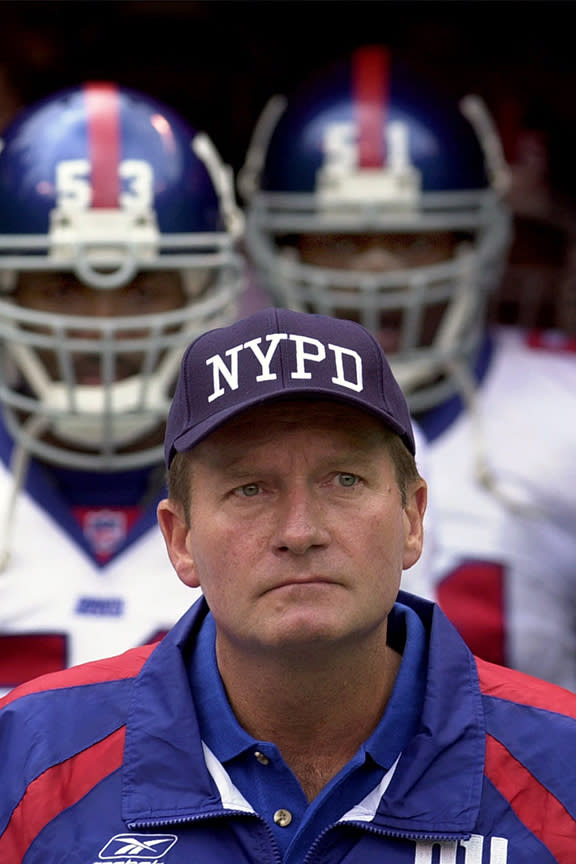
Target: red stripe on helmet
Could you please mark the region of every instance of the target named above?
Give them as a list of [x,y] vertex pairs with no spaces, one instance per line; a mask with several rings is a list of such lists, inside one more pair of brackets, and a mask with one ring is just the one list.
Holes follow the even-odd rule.
[[107,737],[75,756],[50,768],[34,780],[28,787],[23,797],[14,811],[5,832],[0,838],[0,860],[17,864],[23,860],[29,848],[43,828],[61,813],[78,802],[100,782],[121,766],[124,752],[125,727],[121,727]]
[[389,53],[383,47],[362,47],[354,53],[352,72],[352,85],[358,133],[358,167],[363,168],[381,168],[386,162],[385,130],[389,97]]
[[84,90],[88,117],[88,141],[91,166],[92,198],[92,208],[115,208],[119,207],[120,185],[119,170],[120,156],[120,127],[118,90],[114,84],[87,84]]

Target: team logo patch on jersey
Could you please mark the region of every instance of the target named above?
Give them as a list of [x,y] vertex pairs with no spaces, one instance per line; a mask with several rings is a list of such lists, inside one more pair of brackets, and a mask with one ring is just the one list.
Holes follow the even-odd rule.
[[98,856],[100,860],[121,862],[154,860],[160,864],[160,859],[167,854],[177,841],[177,836],[170,834],[119,834],[110,839]]
[[83,506],[75,506],[73,510],[74,515],[81,527],[85,539],[91,548],[92,554],[103,563],[107,562],[118,550],[126,540],[131,530],[141,516],[141,509],[136,506],[117,506],[92,508]]
[[84,524],[84,532],[96,554],[100,556],[107,556],[113,553],[126,537],[126,519],[124,513],[109,509],[90,512],[86,514]]

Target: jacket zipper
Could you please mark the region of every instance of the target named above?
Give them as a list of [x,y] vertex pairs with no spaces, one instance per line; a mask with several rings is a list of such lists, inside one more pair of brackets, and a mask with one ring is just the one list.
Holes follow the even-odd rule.
[[360,831],[385,837],[416,841],[445,842],[464,840],[470,838],[471,834],[464,832],[445,833],[425,832],[414,832],[382,828],[374,826],[370,823],[346,820],[334,823],[323,830],[313,843],[305,857],[303,864],[312,864],[316,855],[316,850],[326,835],[332,830],[339,827],[350,826],[360,829]]
[[[317,854],[317,849],[321,844],[325,836],[331,831],[338,828],[351,826],[364,832],[385,837],[416,841],[445,842],[464,840],[470,838],[470,833],[462,832],[447,833],[423,832],[413,832],[376,827],[367,822],[349,821],[340,821],[327,826],[318,836],[306,854],[303,864],[312,864]],[[270,827],[266,821],[258,814],[254,812],[227,810],[218,810],[213,812],[189,817],[176,817],[168,819],[146,820],[138,820],[127,823],[130,830],[136,830],[142,828],[166,828],[174,825],[193,824],[207,819],[237,817],[253,818],[263,824],[270,838],[272,851],[277,864],[282,864],[283,860]]]
[[229,810],[218,810],[216,811],[189,817],[176,817],[168,819],[146,820],[142,820],[132,821],[127,823],[130,830],[136,830],[142,828],[168,828],[175,825],[192,824],[210,819],[222,819],[232,817],[242,817],[253,818],[262,823],[269,836],[274,859],[277,864],[282,864],[283,860],[271,829],[267,822],[256,812],[252,812]]

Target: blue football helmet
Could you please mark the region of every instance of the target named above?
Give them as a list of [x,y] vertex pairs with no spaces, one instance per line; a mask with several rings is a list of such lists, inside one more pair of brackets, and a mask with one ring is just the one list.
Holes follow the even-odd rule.
[[[58,93],[21,112],[4,132],[0,145],[0,402],[8,429],[22,449],[50,462],[85,469],[115,470],[161,462],[161,442],[140,445],[151,431],[164,425],[181,356],[186,345],[202,331],[228,323],[236,318],[236,298],[243,285],[244,266],[235,246],[242,230],[242,217],[234,199],[232,176],[207,136],[193,129],[171,109],[142,94],[108,83],[90,83]],[[180,307],[151,314],[95,317],[27,308],[18,301],[18,285],[24,274],[70,274],[86,286],[111,298],[142,273],[178,273],[183,290]],[[97,364],[90,381],[79,381],[75,369],[79,356],[90,354]],[[138,370],[127,376],[117,374],[123,357],[138,355]]]
[[[413,411],[425,410],[459,389],[458,370],[468,366],[482,337],[487,290],[496,285],[505,264],[510,235],[510,213],[503,201],[508,175],[496,131],[480,99],[468,97],[457,106],[424,87],[381,46],[361,47],[347,64],[335,67],[288,99],[273,97],[260,117],[238,182],[247,210],[246,243],[259,282],[278,306],[356,319],[380,337]],[[439,234],[456,238],[443,260],[414,265],[389,264],[353,269],[307,260],[302,254],[302,238],[332,238],[334,248],[360,236],[407,242]],[[397,335],[393,349],[387,346],[384,335],[393,320]]]

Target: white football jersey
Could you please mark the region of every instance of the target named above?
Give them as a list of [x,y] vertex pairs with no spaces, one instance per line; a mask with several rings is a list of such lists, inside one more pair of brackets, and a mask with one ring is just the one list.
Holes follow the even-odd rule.
[[[43,673],[90,660],[110,656],[161,637],[195,600],[199,592],[184,586],[172,568],[156,519],[156,501],[150,502],[142,514],[128,530],[118,521],[126,515],[111,508],[96,508],[88,514],[94,518],[84,524],[84,532],[92,532],[95,546],[102,548],[116,544],[122,531],[121,549],[104,564],[92,550],[90,544],[77,542],[82,530],[54,495],[43,500],[43,506],[27,491],[22,491],[17,500],[15,516],[9,538],[9,556],[7,564],[0,574],[0,694],[17,684]],[[11,474],[0,461],[0,505],[3,509],[12,484]]]
[[[530,334],[510,328],[495,329],[489,363],[476,391],[477,411],[463,410],[441,431],[441,409],[423,419],[424,430],[429,434],[427,477],[434,492],[436,557],[434,576],[438,599],[476,653],[576,691],[576,342],[553,333]],[[485,464],[487,482],[481,482],[477,464]]]

